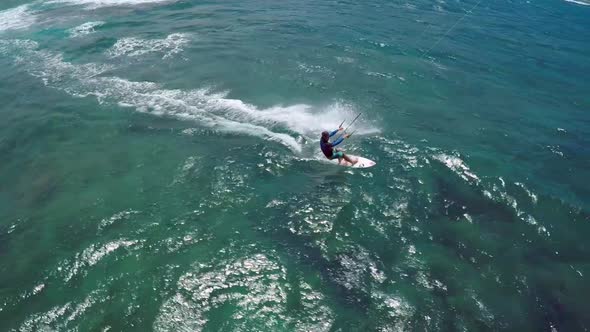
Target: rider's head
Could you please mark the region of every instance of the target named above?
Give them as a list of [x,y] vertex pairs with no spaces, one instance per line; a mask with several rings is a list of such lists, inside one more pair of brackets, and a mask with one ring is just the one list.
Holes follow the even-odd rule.
[[321,137],[322,141],[327,142],[328,142],[329,138],[329,132],[327,131],[323,131]]

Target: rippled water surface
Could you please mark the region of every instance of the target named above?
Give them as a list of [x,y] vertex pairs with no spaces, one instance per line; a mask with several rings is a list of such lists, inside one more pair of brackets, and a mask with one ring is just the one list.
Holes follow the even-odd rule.
[[[40,0],[31,2],[11,0],[0,5],[0,331],[582,331],[590,328],[587,297],[590,292],[590,138],[590,6],[587,0],[495,1],[336,1]],[[352,118],[361,112],[355,135],[342,146],[347,151],[377,161],[377,166],[359,171],[326,163],[318,149],[318,134]]]

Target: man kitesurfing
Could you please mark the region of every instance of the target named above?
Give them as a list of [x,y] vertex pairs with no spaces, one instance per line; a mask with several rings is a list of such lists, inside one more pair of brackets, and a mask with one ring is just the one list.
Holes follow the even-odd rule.
[[[359,113],[349,124],[346,129],[343,128],[344,120],[339,126],[339,128],[331,132],[326,131],[322,132],[320,143],[321,150],[324,154],[329,160],[338,159],[338,164],[341,164],[342,160],[343,159],[350,163],[350,166],[354,166],[358,162],[358,158],[352,158],[344,153],[344,152],[333,148],[344,141],[342,140],[349,138],[353,133],[344,135],[344,134],[356,120],[360,117],[361,113]],[[329,141],[330,137],[334,136],[338,131],[343,131],[339,138],[332,142]]]
[[344,152],[333,148],[344,141],[344,139],[349,138],[351,134],[341,135],[336,141],[332,142],[329,141],[329,138],[333,136],[338,132],[344,130],[344,128],[340,126],[339,128],[331,132],[326,131],[322,132],[320,143],[321,150],[328,159],[332,160],[337,158],[339,163],[344,159],[353,165],[357,163],[358,160],[353,159],[346,155]]

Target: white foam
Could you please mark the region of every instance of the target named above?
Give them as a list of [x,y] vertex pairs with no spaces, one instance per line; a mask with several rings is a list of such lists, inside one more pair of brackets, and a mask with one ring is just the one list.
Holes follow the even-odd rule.
[[102,220],[101,221],[98,226],[98,230],[102,230],[118,221],[128,219],[131,215],[139,213],[138,211],[132,210],[126,210],[117,213],[110,217]]
[[[228,98],[226,93],[213,93],[209,89],[185,90],[167,90],[152,82],[136,82],[117,77],[102,77],[112,66],[93,64],[75,65],[64,61],[61,55],[37,49],[37,43],[30,41],[17,41],[0,41],[0,53],[20,53],[20,61],[31,75],[38,77],[48,86],[64,91],[73,96],[80,97],[94,96],[101,103],[115,103],[141,112],[195,122],[202,126],[220,133],[241,134],[264,138],[281,144],[296,152],[301,152],[303,141],[293,137],[284,131],[294,132],[300,135],[311,135],[315,140],[321,131],[337,128],[343,118],[349,121],[354,118],[356,111],[352,105],[338,102],[325,107],[316,109],[308,105],[278,106],[262,109],[237,99]],[[354,126],[358,135],[377,132],[379,130],[361,119]]]
[[[30,297],[38,294],[44,289],[46,285],[43,283],[41,283],[37,285],[30,291],[26,291],[22,294],[19,296],[23,299],[26,299]],[[0,311],[1,313],[2,309],[0,306]]]
[[486,323],[490,323],[494,321],[494,316],[492,312],[485,306],[483,302],[476,297],[475,292],[471,291],[473,292],[472,298],[475,302],[480,312],[482,317],[484,318]]
[[411,324],[413,315],[415,314],[415,308],[413,307],[400,296],[378,292],[377,292],[371,295],[375,300],[377,309],[380,311],[384,311],[390,318],[386,326],[381,327],[379,330],[384,331],[405,331],[412,330]]
[[38,285],[33,289],[33,294],[35,295],[42,291],[44,289],[45,285],[45,284],[42,283]]
[[469,223],[473,223],[473,219],[468,213],[464,213],[463,215],[465,218]]
[[29,27],[35,23],[36,19],[33,13],[29,10],[29,6],[26,4],[17,7],[1,11],[0,12],[0,31],[13,30],[25,29]]
[[45,3],[52,4],[61,4],[76,5],[85,6],[90,9],[94,9],[102,7],[127,6],[133,6],[147,4],[153,4],[171,2],[175,0],[50,0]]
[[283,144],[294,151],[301,151],[301,146],[294,138],[287,134],[274,132],[263,126],[251,123],[241,122],[242,118],[230,119],[235,117],[232,113],[240,113],[240,110],[226,108],[232,105],[244,104],[240,100],[225,99],[218,95],[210,94],[207,89],[194,90],[190,91],[161,89],[158,84],[150,82],[134,82],[116,77],[96,77],[111,68],[108,66],[92,64],[76,65],[63,61],[63,57],[44,51],[37,51],[35,41],[0,41],[0,52],[6,52],[11,49],[26,52],[26,56],[20,57],[20,62],[27,61],[28,70],[32,75],[40,78],[48,86],[62,90],[74,96],[80,97],[95,96],[100,103],[113,102],[126,107],[131,107],[138,111],[156,115],[173,117],[184,120],[194,121],[203,126],[214,129],[220,132],[245,134],[260,137]]
[[368,71],[368,72],[365,73],[370,76],[379,77],[387,79],[391,79],[392,77],[392,75],[384,73]]
[[582,0],[566,0],[564,1],[569,2],[582,5],[589,6],[590,6],[590,2],[586,2]]
[[93,291],[83,300],[77,304],[69,302],[61,306],[57,306],[45,312],[35,314],[25,320],[18,330],[23,332],[30,331],[53,331],[76,330],[78,329],[71,324],[79,319],[89,309],[97,303],[103,302],[105,298],[101,296],[98,291]]
[[74,38],[91,34],[95,32],[95,28],[96,28],[105,24],[105,22],[101,21],[97,21],[95,22],[87,22],[80,25],[69,30],[70,36]]
[[441,154],[433,156],[434,159],[439,161],[458,175],[466,181],[471,182],[479,183],[480,179],[475,173],[473,173],[463,160],[458,157],[444,154]]
[[283,206],[285,203],[284,201],[273,199],[264,207],[267,208],[271,208],[279,206]]
[[355,62],[356,60],[354,58],[343,56],[336,56],[335,59],[336,59],[338,63],[343,64],[350,64]]
[[400,140],[390,140],[384,137],[379,136],[378,138],[384,143],[378,146],[391,157],[395,159],[399,159],[399,165],[406,170],[410,170],[414,168],[421,167],[421,161],[428,163],[428,159],[422,160],[420,152],[418,148]]
[[38,44],[30,40],[0,40],[0,54],[9,55],[16,53],[15,61],[20,65],[26,66],[26,70],[32,75],[41,79],[47,85],[65,90],[74,91],[65,85],[73,80],[83,81],[103,73],[112,68],[111,66],[94,64],[74,65],[63,61],[62,55],[54,55],[45,51],[37,51]]
[[531,199],[531,201],[533,204],[537,204],[538,200],[538,199],[537,195],[527,188],[523,183],[517,182],[516,181],[515,185],[523,189]]
[[336,280],[341,285],[350,290],[361,290],[365,289],[364,285],[366,273],[369,272],[369,274],[376,283],[383,283],[387,278],[384,272],[378,269],[377,264],[370,256],[369,252],[363,248],[359,248],[359,249],[350,254],[342,254],[337,257],[340,267],[339,274]]
[[289,316],[287,309],[287,290],[289,286],[286,279],[286,269],[263,254],[257,254],[252,256],[230,262],[207,265],[201,264],[193,271],[185,274],[178,280],[178,291],[162,305],[153,326],[155,331],[200,331],[204,329],[209,320],[208,313],[213,310],[228,305],[234,306],[233,315],[225,321],[236,330],[259,330],[263,325],[265,330],[285,330],[287,326],[297,325],[298,330],[329,331],[333,321],[332,314],[328,307],[322,304],[323,295],[306,283],[302,283],[300,288],[302,308],[305,321]]
[[181,168],[180,169],[178,173],[174,178],[172,182],[172,184],[176,184],[183,183],[190,173],[192,173],[196,172],[199,168],[197,164],[197,162],[201,161],[199,157],[195,156],[190,156],[185,162]]
[[305,315],[305,320],[297,319],[294,330],[299,331],[330,331],[334,320],[332,312],[327,306],[321,305],[321,303],[324,299],[324,295],[320,292],[316,291],[308,284],[302,281],[300,285],[301,298],[301,302]]
[[[193,245],[205,240],[211,240],[211,237],[200,237],[198,232],[192,231],[181,236],[171,237],[164,240],[163,241],[168,252],[171,253],[176,252],[182,248]],[[198,210],[194,210],[193,213],[195,215],[199,215],[203,213]],[[179,224],[184,225],[184,221],[181,221]]]
[[[288,205],[289,209],[287,213],[288,221],[287,225],[289,230],[294,234],[303,236],[316,235],[321,235],[324,240],[326,235],[332,233],[334,225],[340,210],[350,202],[352,194],[350,187],[344,184],[335,189],[331,188],[318,194],[295,196],[291,198],[288,202],[284,203]],[[317,243],[322,250],[326,249],[324,243]]]
[[248,190],[249,176],[247,173],[241,172],[251,167],[248,165],[237,164],[231,157],[225,159],[225,162],[213,168],[212,172],[209,173],[209,176],[212,180],[211,193],[214,198],[213,205],[222,204],[225,206],[232,206],[235,204],[243,204],[249,201],[252,197],[251,191]]
[[[482,192],[486,197],[497,202],[499,202],[512,209],[517,217],[522,221],[531,226],[535,227],[539,233],[546,236],[551,236],[544,226],[531,215],[519,208],[519,201],[507,192],[502,180],[501,185],[495,184],[489,185],[488,183],[483,185],[489,189],[484,189]],[[523,184],[519,182],[515,182],[514,184],[524,190],[530,198],[532,204],[537,204],[537,195],[532,192]]]
[[122,239],[106,243],[101,246],[94,244],[85,249],[83,252],[76,254],[72,262],[66,262],[59,267],[58,266],[58,272],[65,272],[64,281],[68,282],[74,277],[86,269],[95,265],[106,256],[120,248],[126,248],[136,244],[140,241],[134,240],[126,240]]
[[561,151],[559,146],[557,145],[548,145],[547,148],[553,153],[561,157],[564,157],[564,153]]
[[143,39],[132,37],[125,38],[118,40],[112,48],[107,51],[107,55],[114,58],[124,56],[135,57],[151,53],[163,53],[163,59],[171,57],[183,51],[182,47],[189,43],[190,40],[188,34],[176,33],[170,35],[163,39]]
[[303,72],[307,74],[318,73],[316,74],[321,74],[334,78],[335,74],[331,69],[324,67],[320,65],[311,65],[306,63],[300,62],[298,64],[298,68]]
[[[336,129],[344,119],[345,128],[356,115],[357,109],[352,105],[341,102],[336,102],[327,106],[319,108],[315,108],[309,105],[301,104],[285,107],[281,106],[277,106],[259,111],[251,105],[246,104],[233,100],[225,100],[230,102],[244,115],[248,115],[257,120],[262,121],[268,124],[276,123],[287,127],[296,132],[306,135],[319,136],[320,131]],[[365,135],[379,132],[379,129],[366,122],[359,118],[351,130],[357,130],[356,135]]]

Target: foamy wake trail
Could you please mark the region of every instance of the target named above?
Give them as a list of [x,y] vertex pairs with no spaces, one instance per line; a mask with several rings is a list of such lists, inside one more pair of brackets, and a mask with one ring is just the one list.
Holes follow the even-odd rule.
[[[111,66],[91,63],[79,65],[65,62],[61,55],[38,49],[37,42],[22,40],[13,40],[0,42],[0,53],[9,54],[18,53],[17,61],[32,75],[41,79],[45,85],[64,91],[73,96],[81,97],[94,96],[101,103],[115,103],[125,107],[130,107],[141,112],[193,121],[199,125],[221,132],[243,134],[254,136],[277,142],[296,152],[301,152],[301,146],[295,138],[285,132],[294,132],[299,135],[315,134],[322,130],[336,128],[344,116],[351,119],[354,113],[345,106],[336,104],[323,110],[320,115],[314,114],[310,105],[296,105],[288,107],[278,106],[266,109],[261,109],[237,99],[228,99],[226,93],[211,93],[208,89],[188,90],[168,90],[155,83],[149,82],[136,82],[117,77],[102,77]],[[376,130],[359,123],[359,127],[364,133]]]
[[[238,99],[228,98],[227,93],[211,93],[206,89],[191,91],[181,98],[201,105],[214,114],[219,114],[238,122],[254,123],[269,128],[286,128],[300,135],[314,138],[319,136],[321,131],[336,129],[343,120],[351,121],[357,115],[353,106],[342,103],[335,103],[325,107],[318,108],[305,104],[299,104],[288,106],[274,106],[266,109],[262,109]],[[379,132],[379,130],[368,123],[358,120],[352,130],[356,130],[359,135]]]
[[35,23],[36,19],[34,15],[30,10],[28,5],[26,4],[17,7],[1,11],[0,12],[0,32],[8,30],[14,30],[23,29],[27,28]]
[[[158,84],[151,82],[136,82],[117,77],[100,76],[113,67],[92,63],[79,65],[65,62],[61,56],[42,50],[38,50],[36,42],[23,40],[12,41],[0,41],[0,53],[11,53],[15,51],[19,53],[18,61],[23,62],[31,75],[38,77],[48,86],[62,90],[73,96],[81,97],[94,96],[101,103],[115,103],[125,107],[130,107],[140,112],[192,121],[200,125],[220,132],[250,135],[277,142],[296,152],[301,152],[302,146],[295,138],[284,132],[289,132],[298,136],[317,137],[321,131],[334,129],[346,118],[349,122],[354,118],[356,111],[352,106],[338,103],[319,109],[303,104],[288,106],[275,106],[263,110],[237,99],[228,98],[226,93],[213,93],[207,89],[187,90],[174,90],[164,89]],[[354,125],[359,134],[378,132],[378,129],[361,120]]]
[[581,5],[590,6],[590,2],[589,1],[579,0],[564,0],[567,2],[573,3]]

